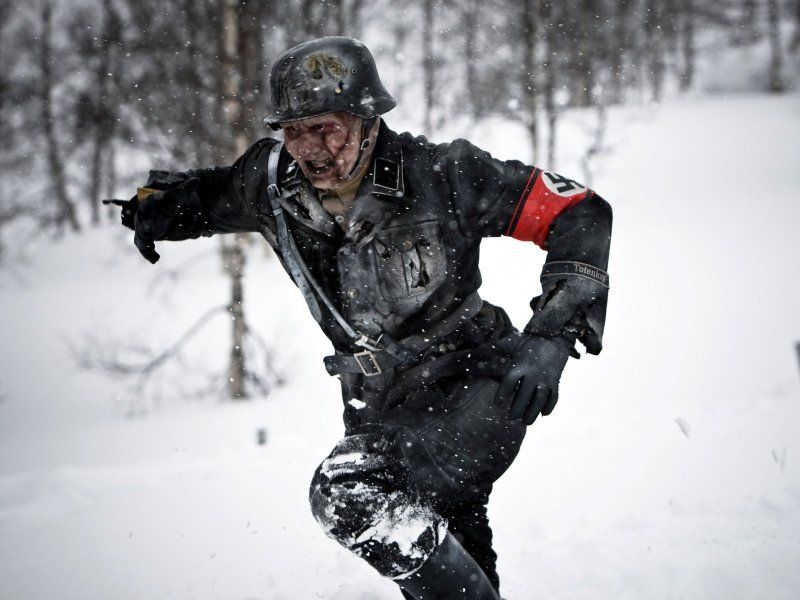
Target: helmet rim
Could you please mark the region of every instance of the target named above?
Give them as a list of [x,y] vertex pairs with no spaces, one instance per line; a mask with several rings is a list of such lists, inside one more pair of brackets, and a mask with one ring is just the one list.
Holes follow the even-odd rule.
[[328,36],[307,41],[286,50],[274,61],[270,76],[272,111],[263,121],[276,131],[284,123],[336,112],[346,112],[365,119],[384,114],[396,106],[396,102],[381,82],[373,56],[363,43],[353,38],[338,36]]

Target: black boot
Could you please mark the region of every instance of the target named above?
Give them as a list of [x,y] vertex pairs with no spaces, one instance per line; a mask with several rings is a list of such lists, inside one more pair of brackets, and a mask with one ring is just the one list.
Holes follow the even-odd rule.
[[402,590],[417,600],[500,600],[500,597],[481,568],[452,534],[448,533],[442,542],[418,571],[409,577],[397,581]]

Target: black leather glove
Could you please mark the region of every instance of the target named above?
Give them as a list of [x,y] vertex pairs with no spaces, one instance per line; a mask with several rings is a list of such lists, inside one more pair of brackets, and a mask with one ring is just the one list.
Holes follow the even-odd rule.
[[155,241],[170,239],[169,233],[182,209],[190,210],[188,198],[197,198],[195,193],[200,182],[198,178],[189,178],[177,185],[163,191],[156,191],[140,201],[138,209],[135,214],[134,219],[135,230],[134,243],[144,258],[153,264],[159,260],[160,256],[155,250]]
[[129,200],[113,199],[105,199],[101,202],[106,205],[111,204],[121,207],[121,221],[122,225],[132,230],[134,229],[134,216],[138,208],[139,201],[136,195]]
[[[103,204],[112,204],[121,207],[121,221],[122,225],[134,231],[134,243],[144,258],[153,264],[158,261],[160,257],[154,248],[154,240],[163,238],[157,236],[160,228],[156,222],[164,223],[164,210],[168,205],[161,201],[162,192],[147,189],[148,195],[140,200],[141,196],[137,195],[126,201],[117,199],[102,200]],[[161,206],[155,208],[152,201],[161,202]],[[169,224],[169,218],[165,221]]]
[[495,397],[496,406],[508,407],[510,419],[521,419],[528,425],[532,424],[540,413],[547,416],[553,411],[558,399],[558,387],[560,378],[574,344],[574,339],[567,336],[545,337],[523,333],[515,333],[496,342],[497,349],[510,356],[510,367],[501,381]]
[[135,232],[134,243],[144,258],[153,264],[159,260],[160,256],[155,250],[155,242],[162,240],[181,240],[210,234],[205,208],[198,194],[200,179],[191,172],[174,172],[152,170],[146,185],[137,190],[137,195],[126,201],[117,199],[103,200],[103,204],[112,204],[121,207],[121,223]]
[[112,204],[121,207],[121,221],[122,225],[130,229],[134,230],[134,243],[139,250],[143,257],[153,264],[158,261],[160,257],[154,248],[154,232],[150,222],[146,219],[139,219],[140,208],[140,204],[149,202],[150,195],[140,202],[136,195],[128,201],[116,199],[103,200],[103,204]]

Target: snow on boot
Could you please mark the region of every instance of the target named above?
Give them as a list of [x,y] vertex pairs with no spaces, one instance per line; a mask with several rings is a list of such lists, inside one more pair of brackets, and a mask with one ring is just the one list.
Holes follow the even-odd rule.
[[501,600],[498,594],[485,574],[469,553],[465,550],[454,536],[448,533],[444,539],[419,570],[407,577],[396,580],[402,590],[417,600]]

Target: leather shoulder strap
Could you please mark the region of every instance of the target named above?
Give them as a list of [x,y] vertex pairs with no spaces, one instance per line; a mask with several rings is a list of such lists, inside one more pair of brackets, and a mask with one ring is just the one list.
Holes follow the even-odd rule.
[[268,194],[276,224],[277,242],[283,260],[296,284],[301,291],[315,320],[319,323],[322,318],[319,301],[323,303],[339,325],[352,340],[355,345],[372,351],[385,349],[393,355],[409,360],[413,357],[412,353],[384,335],[382,342],[370,338],[350,325],[314,278],[304,261],[297,247],[291,231],[288,225],[285,212],[279,201],[281,192],[278,183],[278,164],[283,143],[279,142],[271,149],[268,161]]
[[312,315],[318,323],[322,320],[319,304],[310,283],[304,274],[301,265],[302,258],[298,255],[297,250],[293,242],[284,211],[278,200],[280,193],[278,185],[278,167],[280,155],[283,146],[283,142],[277,142],[271,150],[268,159],[268,195],[273,215],[276,221],[276,230],[277,244],[284,262],[292,278],[302,293]]

